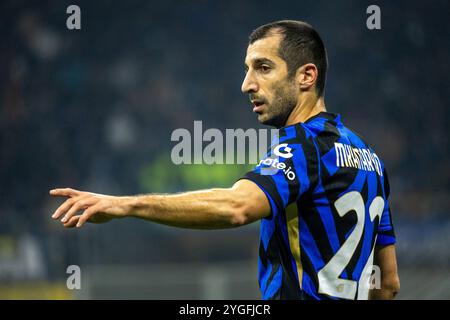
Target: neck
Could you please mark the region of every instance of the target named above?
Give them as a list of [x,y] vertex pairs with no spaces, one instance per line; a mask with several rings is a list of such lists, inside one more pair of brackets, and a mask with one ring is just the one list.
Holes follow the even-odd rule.
[[285,124],[287,126],[298,123],[303,122],[321,112],[326,111],[326,109],[323,97],[318,97],[314,94],[309,93],[303,97],[299,97],[299,102],[294,108],[290,114]]

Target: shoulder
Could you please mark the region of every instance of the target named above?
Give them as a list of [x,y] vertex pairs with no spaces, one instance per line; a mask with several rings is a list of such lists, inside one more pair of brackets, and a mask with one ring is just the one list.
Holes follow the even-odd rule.
[[303,144],[313,144],[313,139],[315,135],[313,131],[307,126],[303,123],[298,123],[293,125],[279,129],[278,134],[278,142],[282,143]]
[[314,139],[314,134],[302,122],[288,127],[282,128],[279,131],[278,139],[274,139],[271,149],[274,156],[294,160],[300,157],[311,161],[313,157],[317,155]]

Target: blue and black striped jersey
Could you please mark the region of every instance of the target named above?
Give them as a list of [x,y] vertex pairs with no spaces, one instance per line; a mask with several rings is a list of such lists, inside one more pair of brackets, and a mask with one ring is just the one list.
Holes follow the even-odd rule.
[[361,137],[343,125],[338,114],[322,112],[304,122],[282,128],[276,141],[256,168],[242,177],[256,183],[265,193],[271,205],[271,214],[262,220],[260,225],[259,280],[262,299],[367,299],[369,290],[369,280],[373,270],[374,245],[386,245],[396,243],[388,200],[389,192],[389,183],[384,165],[372,148],[363,141]]

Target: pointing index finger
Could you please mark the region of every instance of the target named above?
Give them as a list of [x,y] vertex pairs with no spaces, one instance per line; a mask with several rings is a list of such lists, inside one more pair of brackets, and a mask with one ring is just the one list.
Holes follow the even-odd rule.
[[79,191],[69,188],[57,188],[49,191],[50,195],[57,196],[71,196],[75,195],[79,193]]

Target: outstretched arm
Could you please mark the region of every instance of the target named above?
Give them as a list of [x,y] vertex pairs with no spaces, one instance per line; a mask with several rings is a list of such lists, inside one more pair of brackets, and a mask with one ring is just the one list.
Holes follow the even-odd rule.
[[[236,227],[250,223],[269,215],[271,211],[269,202],[263,191],[253,182],[243,179],[235,183],[232,188],[222,189],[217,188],[199,191],[167,195],[147,195],[116,197],[69,189],[56,189],[49,191],[52,196],[63,196],[68,198],[55,212],[51,218],[60,219],[65,227],[81,227],[86,221],[96,223],[109,221],[110,219],[128,217],[132,216],[171,226],[200,229],[219,229]],[[82,214],[76,214],[84,209]]]

